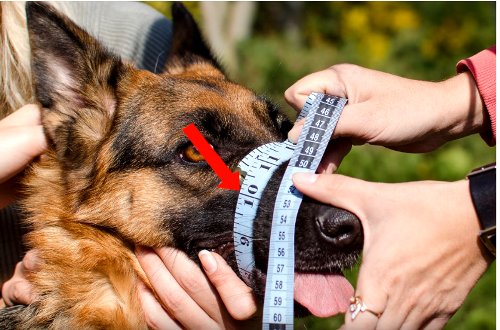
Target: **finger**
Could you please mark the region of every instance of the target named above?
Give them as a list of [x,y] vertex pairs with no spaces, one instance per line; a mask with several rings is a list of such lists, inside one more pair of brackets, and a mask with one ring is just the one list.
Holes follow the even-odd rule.
[[[372,196],[374,188],[377,184],[337,174],[323,174],[301,173],[295,173],[292,178],[294,185],[303,193],[316,200],[354,212],[355,210],[361,213],[364,210],[359,206],[363,206],[363,200],[368,196]],[[362,214],[357,214],[361,219]]]
[[0,183],[4,182],[11,178],[23,170],[29,162],[31,162],[33,158],[41,154],[47,147],[46,141],[42,126],[21,126],[19,127],[8,127],[0,130],[0,141],[3,141],[0,145]]
[[440,318],[435,318],[428,322],[422,329],[425,330],[436,330],[443,329],[445,325],[448,321],[450,319],[443,317],[438,317]]
[[[366,123],[369,119],[358,120],[362,116],[367,117],[365,109],[367,105],[363,102],[358,104],[347,104],[342,112],[338,122],[332,135],[332,139],[340,139],[342,138],[349,139],[351,145],[362,145],[368,142],[371,142],[371,137],[377,134],[375,131],[367,131],[372,126],[367,126]],[[295,123],[291,130],[288,133],[288,138],[292,143],[297,143],[305,123],[305,117]],[[377,127],[376,125],[372,125],[373,127]]]
[[304,118],[296,122],[295,123],[291,130],[289,131],[288,136],[288,140],[289,140],[294,143],[297,143],[301,132],[304,126],[305,120],[305,118]]
[[39,270],[40,268],[41,261],[37,254],[36,250],[29,250],[25,255],[22,260],[23,270],[26,272],[31,272]]
[[357,216],[362,224],[365,245],[371,240],[371,228],[368,222],[370,221],[366,214],[371,211],[367,208],[375,207],[370,202],[380,191],[384,186],[380,183],[369,182],[337,174],[323,174],[301,173],[296,173],[291,177],[294,185],[299,191],[315,200],[349,211]]
[[285,91],[285,100],[293,107],[297,110],[302,109],[309,94],[313,92],[318,92],[338,96],[345,97],[347,94],[339,82],[337,73],[331,68],[330,68],[306,76],[299,80]]
[[[435,329],[439,325],[443,325],[448,321],[450,314],[446,314],[448,317],[438,314],[440,307],[440,302],[439,298],[433,296],[427,292],[427,294],[419,294],[420,290],[415,286],[410,291],[405,289],[403,298],[397,303],[399,310],[408,310],[406,318],[401,326],[402,330],[422,329],[430,327]],[[409,306],[405,307],[405,302]]]
[[138,290],[138,295],[144,314],[146,321],[146,323],[150,329],[182,329],[175,320],[170,317],[158,302],[151,291],[141,282],[139,282],[137,290]]
[[231,316],[237,320],[245,320],[254,316],[257,311],[257,305],[251,288],[246,285],[234,272],[232,269],[220,255],[204,250],[199,253],[200,260],[210,281],[214,285]]
[[12,306],[16,304],[30,304],[33,300],[35,296],[34,296],[32,287],[25,277],[26,272],[24,268],[23,261],[17,263],[15,269],[13,277],[3,284],[2,289],[2,296],[7,306]]
[[[399,301],[398,297],[402,297],[409,292],[401,292],[401,288],[396,286],[391,288],[390,298],[386,295],[385,297],[381,297],[381,290],[380,286],[375,286],[375,283],[367,284],[365,278],[361,280],[362,285],[361,286],[366,294],[367,297],[371,297],[372,300],[376,295],[381,300],[386,299],[386,307],[380,307],[385,304],[381,301],[378,306],[375,302],[374,304],[377,312],[384,311],[378,320],[377,329],[392,329],[396,330],[401,329],[403,325],[407,320],[409,312],[410,312],[404,302]],[[418,329],[416,328],[407,328],[410,329]],[[360,281],[358,281],[358,285],[360,285]]]
[[[366,306],[369,311],[361,312],[353,322],[358,322],[358,318],[365,320],[359,323],[367,322],[372,323],[375,321],[375,329],[399,329],[408,313],[402,308],[394,310],[397,305],[394,299],[390,300],[389,298],[399,297],[403,297],[404,292],[401,292],[401,287],[396,287],[386,288],[384,279],[388,275],[385,273],[380,273],[374,263],[380,263],[380,258],[375,259],[365,255],[369,253],[366,249],[366,244],[363,253],[363,260],[358,275],[358,279],[356,285],[356,294]],[[389,295],[388,290],[390,290],[390,296]]]
[[[362,286],[360,280],[358,280],[355,296],[361,300],[360,304],[362,303],[367,310],[363,311],[358,311],[357,314],[349,311],[345,314],[345,325],[346,329],[397,329],[395,328],[386,328],[380,327],[380,317],[384,316],[385,310],[385,305],[387,300],[387,296],[381,292],[380,287],[370,287],[366,282]],[[373,288],[377,288],[374,291]]]
[[345,322],[343,328],[347,330],[365,330],[376,329],[378,320],[376,316],[370,313],[365,312],[361,312],[357,315],[355,319],[353,320],[349,312],[345,314]]
[[[346,329],[385,329],[380,326],[380,318],[384,316],[388,297],[380,283],[382,283],[381,279],[375,274],[367,274],[367,269],[371,269],[363,259],[363,263],[360,269],[356,286],[356,291],[355,296],[358,297],[368,310],[358,312],[354,319],[352,318],[353,314],[350,312],[346,313],[345,320]],[[390,330],[395,328],[386,328]]]
[[222,324],[223,320],[227,313],[215,290],[201,270],[186,254],[178,250],[171,248],[163,248],[156,251],[162,260],[167,268],[181,286],[189,295],[206,313],[209,316],[219,324]]
[[325,174],[330,174],[336,171],[344,157],[348,154],[352,147],[352,144],[350,140],[345,138],[338,138],[333,140],[329,143],[319,166],[316,173]]
[[[136,254],[140,263],[148,278],[152,284],[157,295],[160,298],[162,305],[167,312],[186,328],[217,328],[216,322],[209,316],[205,312],[191,297],[181,285],[176,280],[167,267],[167,264],[172,264],[170,257],[175,260],[176,257],[180,255],[180,251],[163,249],[158,250],[165,259],[161,259],[159,255],[150,250],[142,249],[137,249]],[[181,269],[184,276],[191,276],[190,270],[186,269]],[[183,267],[183,264],[178,265]]]
[[[407,330],[420,329],[424,328],[424,326],[429,320],[427,316],[425,309],[430,306],[424,302],[421,302],[412,307],[410,312],[408,312],[404,321],[399,328],[402,330]],[[387,309],[389,310],[394,309],[388,306]],[[406,295],[411,294],[405,291]],[[402,308],[399,309],[399,314]]]
[[0,121],[0,129],[2,128],[16,126],[34,126],[41,125],[41,114],[40,107],[35,104],[27,104],[16,111],[10,115],[6,117]]
[[10,280],[5,282],[2,288],[2,296],[7,306],[11,306],[19,304],[28,305],[35,299],[32,293],[32,287],[27,280]]

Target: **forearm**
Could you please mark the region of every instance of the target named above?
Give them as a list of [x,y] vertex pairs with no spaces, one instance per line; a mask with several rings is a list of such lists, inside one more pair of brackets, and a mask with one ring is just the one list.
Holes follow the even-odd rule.
[[484,133],[490,129],[488,114],[483,104],[480,94],[473,76],[469,72],[465,72],[437,84],[437,88],[438,96],[435,102],[439,102],[438,108],[442,110],[442,124],[439,128],[446,136],[446,140],[450,141],[456,139],[469,135],[480,133]]
[[[349,137],[355,145],[366,143],[385,146],[397,150],[407,152],[426,152],[434,150],[449,141],[465,136],[488,131],[490,125],[488,115],[484,108],[481,95],[470,73],[463,73],[441,82],[432,82],[409,79],[353,65],[342,64],[304,77],[288,89],[285,94],[287,101],[298,110],[302,105],[306,95],[313,91],[319,91],[348,98],[349,102],[336,128],[335,137]],[[300,130],[299,126],[288,135],[294,140]]]

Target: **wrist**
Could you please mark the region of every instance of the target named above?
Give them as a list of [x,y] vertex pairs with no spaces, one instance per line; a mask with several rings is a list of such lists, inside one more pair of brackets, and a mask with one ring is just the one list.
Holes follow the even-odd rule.
[[467,259],[473,264],[478,267],[477,269],[482,275],[494,258],[482,242],[480,238],[481,227],[469,189],[469,181],[466,179],[461,180],[449,183],[447,197],[444,199],[449,201],[454,200],[450,205],[453,209],[454,216],[452,221],[447,223],[450,227],[448,228],[449,234],[448,239],[455,240],[457,252],[463,253],[467,255]]
[[480,227],[480,231],[479,236],[484,247],[494,256],[496,256],[496,164],[493,163],[474,170],[467,176],[469,185],[469,189],[471,198]]
[[439,107],[446,110],[447,116],[449,116],[448,125],[443,129],[447,130],[448,140],[452,140],[469,135],[486,131],[489,127],[489,119],[473,76],[469,72],[465,72],[452,77],[444,82],[439,83],[440,87],[441,99],[443,103]]

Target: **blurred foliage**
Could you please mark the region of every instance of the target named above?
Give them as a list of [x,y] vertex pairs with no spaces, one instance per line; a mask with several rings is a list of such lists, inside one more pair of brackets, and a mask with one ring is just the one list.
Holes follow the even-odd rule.
[[[455,74],[455,65],[460,59],[465,58],[495,43],[495,2],[416,2],[259,2],[253,36],[239,45],[240,70],[231,74],[234,80],[267,96],[282,106],[283,110],[293,117],[295,113],[283,100],[283,92],[299,78],[337,63],[347,62],[411,78],[438,81]],[[496,148],[489,148],[479,136],[470,137],[449,143],[438,150],[427,154],[403,154],[372,146],[360,146],[353,149],[343,162],[339,172],[371,181],[398,182],[413,180],[460,180],[473,168],[495,160]],[[446,329],[495,329],[496,281],[494,263],[473,290],[461,308],[448,324]],[[305,318],[296,321],[296,329],[335,329],[342,324],[343,317],[339,316],[328,319]],[[195,18],[200,19],[199,4],[190,2],[186,5],[194,14]],[[169,3],[153,3],[152,5],[169,16]],[[353,270],[348,276],[355,283],[357,271]]]

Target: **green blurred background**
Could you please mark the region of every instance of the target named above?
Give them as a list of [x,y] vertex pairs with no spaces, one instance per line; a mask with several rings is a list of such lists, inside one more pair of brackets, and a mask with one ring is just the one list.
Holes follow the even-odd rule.
[[[283,101],[283,92],[298,79],[307,74],[324,69],[336,63],[348,62],[410,78],[437,81],[455,75],[455,65],[458,61],[494,44],[496,40],[495,2],[427,2],[262,2],[247,4],[242,14],[235,9],[235,3],[219,4],[217,8],[200,2],[185,2],[205,32],[223,22],[208,39],[213,44],[220,43],[219,37],[226,41],[216,52],[226,66],[232,79],[269,97],[291,116],[295,113]],[[495,161],[496,147],[489,148],[479,136],[472,136],[446,145],[434,152],[426,154],[402,154],[371,146],[354,147],[338,171],[355,177],[373,181],[398,182],[413,180],[458,180],[464,178],[471,169]],[[494,263],[471,293],[464,304],[447,325],[446,329],[495,329],[496,281]],[[326,319],[305,318],[296,320],[296,329],[335,329],[342,324],[343,316]],[[170,2],[147,2],[154,7],[170,18]],[[248,22],[243,36],[235,37],[230,34],[240,22]],[[355,268],[348,276],[355,284],[356,274]]]

